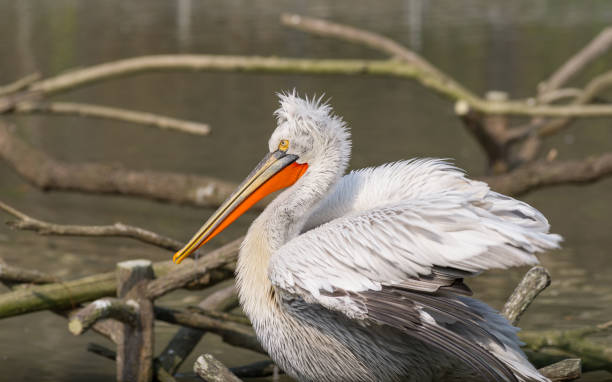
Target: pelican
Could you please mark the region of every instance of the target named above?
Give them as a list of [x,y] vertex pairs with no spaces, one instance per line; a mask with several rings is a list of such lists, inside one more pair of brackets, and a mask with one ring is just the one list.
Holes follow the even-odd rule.
[[413,159],[345,173],[351,152],[350,134],[345,122],[320,98],[302,98],[294,91],[280,95],[280,107],[275,113],[278,124],[270,139],[267,155],[184,247],[173,256],[176,264],[214,237],[258,201],[272,192],[284,189],[251,224],[239,253],[236,274],[240,302],[265,350],[278,366],[298,381],[368,381],[548,381],[525,359],[514,327],[488,305],[473,298],[463,279],[489,269],[536,264],[535,253],[558,247],[561,237],[550,233],[548,221],[540,212],[527,204],[491,190],[485,183],[468,179],[461,170],[441,159]]

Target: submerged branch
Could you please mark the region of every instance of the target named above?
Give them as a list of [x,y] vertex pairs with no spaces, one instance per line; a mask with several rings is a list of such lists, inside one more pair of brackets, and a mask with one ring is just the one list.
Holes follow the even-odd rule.
[[195,122],[177,119],[149,113],[111,107],[95,105],[63,102],[20,102],[13,108],[14,112],[24,114],[38,113],[81,116],[116,120],[171,130],[200,135],[208,135],[211,129],[208,125]]

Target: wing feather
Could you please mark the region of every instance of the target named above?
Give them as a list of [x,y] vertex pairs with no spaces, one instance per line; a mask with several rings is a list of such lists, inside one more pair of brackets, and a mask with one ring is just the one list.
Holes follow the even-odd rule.
[[[515,344],[517,340],[507,323],[498,328],[488,326],[483,315],[476,312],[473,304],[464,303],[456,294],[470,295],[471,291],[463,282],[463,278],[483,270],[538,263],[534,253],[557,247],[561,237],[548,233],[549,225],[543,215],[527,204],[489,190],[486,184],[465,178],[464,174],[447,163],[437,160],[416,160],[357,171],[345,176],[337,187],[320,205],[307,222],[301,234],[287,243],[271,256],[268,272],[273,285],[283,291],[365,323],[391,326],[461,359],[478,371],[488,380],[517,381],[511,370],[519,369],[533,380],[539,380],[537,372],[530,366],[519,365],[522,354]],[[489,351],[495,347],[508,356],[502,361]],[[485,310],[489,322],[496,315]]]

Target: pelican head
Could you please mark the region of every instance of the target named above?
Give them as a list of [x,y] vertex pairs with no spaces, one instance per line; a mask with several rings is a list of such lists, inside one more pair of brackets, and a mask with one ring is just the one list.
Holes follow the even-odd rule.
[[322,98],[300,98],[294,90],[290,93],[279,94],[280,106],[276,112],[277,126],[269,141],[269,151],[256,167],[183,248],[173,256],[174,263],[179,263],[185,258],[222,231],[257,202],[271,193],[293,185],[306,173],[313,190],[324,190],[332,182],[340,177],[347,167],[351,149],[350,134],[343,119],[333,114],[329,104],[322,102]]

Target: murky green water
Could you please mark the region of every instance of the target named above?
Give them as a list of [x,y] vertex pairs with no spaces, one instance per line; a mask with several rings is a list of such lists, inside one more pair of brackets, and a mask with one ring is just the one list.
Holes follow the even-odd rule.
[[[286,29],[276,21],[282,11],[322,17],[367,28],[404,42],[479,94],[490,89],[503,89],[516,98],[532,96],[536,85],[612,20],[612,3],[605,1],[550,0],[546,1],[416,0],[378,2],[358,1],[192,1],[140,1],[0,0],[0,84],[37,70],[49,76],[76,67],[145,54],[180,53],[256,54],[300,57],[377,58],[381,55],[362,47]],[[213,136],[196,137],[114,122],[66,117],[33,116],[13,118],[18,134],[30,143],[65,161],[117,162],[131,168],[207,174],[238,182],[264,154],[268,135],[274,127],[275,92],[295,88],[307,94],[328,94],[336,111],[351,124],[354,142],[353,169],[414,156],[451,157],[472,175],[482,174],[484,156],[453,114],[451,103],[411,82],[386,78],[271,75],[219,73],[152,73],[103,83],[61,95],[58,99],[113,105],[211,123]],[[523,198],[547,214],[555,231],[565,236],[564,250],[540,257],[553,274],[553,284],[535,303],[521,323],[526,328],[575,327],[609,320],[612,316],[612,270],[610,265],[612,198],[612,179],[584,187],[563,187],[535,192]],[[45,312],[0,321],[0,379],[52,381],[109,380],[114,376],[114,364],[84,351],[87,342],[104,342],[92,334],[74,338],[68,333],[65,320]],[[148,228],[179,239],[187,239],[211,211],[119,197],[40,192],[22,180],[0,161],[0,199],[37,217],[62,223],[101,224],[120,221]],[[0,226],[0,256],[10,263],[51,272],[67,278],[112,269],[117,261],[139,257],[162,261],[172,254],[128,240],[42,237]],[[612,149],[612,122],[592,120],[578,123],[548,144],[559,150],[561,160]],[[499,308],[525,270],[488,273],[471,282],[478,295]],[[198,351],[210,351],[232,366],[255,360],[254,354],[221,346],[213,336]],[[217,246],[246,231],[251,215],[236,224],[216,242]],[[609,66],[610,56],[591,66],[576,83]],[[175,328],[159,324],[158,347],[163,347]],[[184,304],[182,297],[170,298],[164,303]],[[184,368],[187,372],[193,363],[191,359]]]

